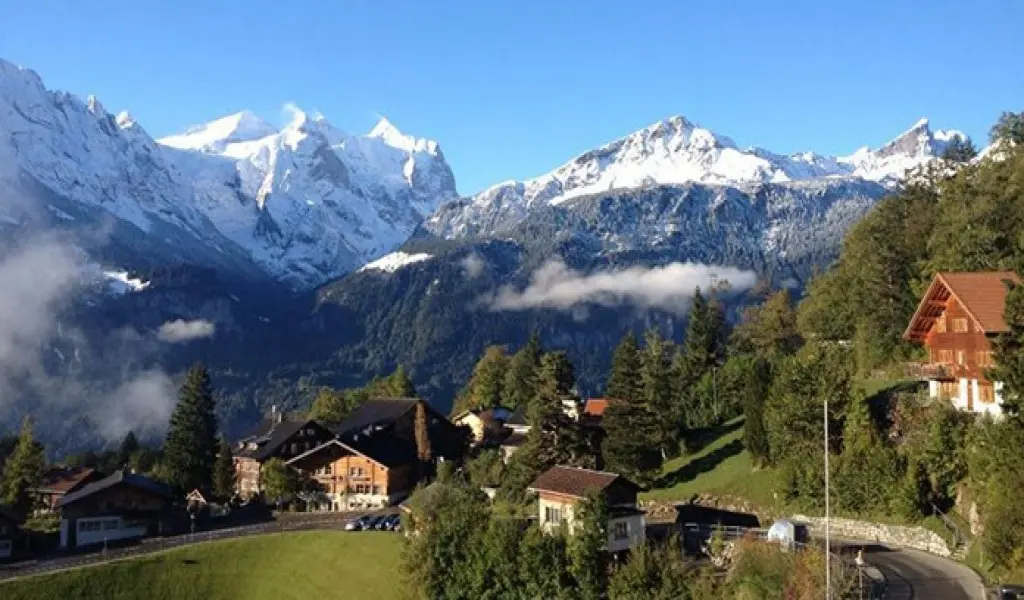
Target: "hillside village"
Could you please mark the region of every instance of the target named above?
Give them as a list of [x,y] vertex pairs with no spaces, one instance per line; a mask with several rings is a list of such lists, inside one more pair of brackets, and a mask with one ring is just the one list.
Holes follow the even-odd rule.
[[[1007,114],[994,131],[1008,142],[1000,156],[964,165],[953,174],[933,172],[884,200],[849,235],[837,264],[813,282],[798,305],[786,290],[766,291],[733,327],[715,290],[694,296],[683,341],[664,339],[656,329],[626,333],[616,349],[602,397],[580,398],[573,364],[565,352],[544,347],[536,334],[523,348],[488,347],[447,416],[419,397],[402,368],[355,390],[324,390],[304,414],[285,414],[274,407],[251,433],[231,442],[217,435],[213,381],[200,364],[188,372],[162,448],[146,448],[129,434],[120,448],[48,466],[26,418],[20,437],[7,455],[0,486],[0,559],[16,561],[195,531],[243,515],[255,519],[295,512],[343,515],[362,528],[368,515],[401,514],[410,584],[431,598],[493,597],[669,597],[725,594],[759,576],[756,569],[811,569],[801,597],[819,597],[825,584],[836,597],[855,592],[853,575],[862,565],[812,547],[798,555],[810,563],[771,563],[757,533],[732,542],[724,556],[718,533],[707,533],[696,545],[713,563],[705,570],[664,539],[690,544],[687,526],[713,527],[738,511],[686,497],[669,498],[677,514],[654,518],[652,498],[670,496],[675,486],[700,477],[687,471],[715,435],[734,426],[744,429],[736,451],[748,455],[752,467],[741,475],[769,486],[775,505],[750,512],[773,513],[791,533],[773,539],[788,548],[819,535],[822,511],[829,504],[835,518],[920,530],[941,540],[939,554],[965,561],[994,581],[1024,581],[1024,514],[1017,498],[1024,483],[1022,401],[1024,397],[1024,290],[1016,224],[1024,213],[1019,179],[1024,170],[1024,116]],[[821,562],[836,561],[836,587],[819,580]],[[689,522],[697,508],[709,509],[717,522]],[[969,230],[958,227],[966,213],[979,218]]]

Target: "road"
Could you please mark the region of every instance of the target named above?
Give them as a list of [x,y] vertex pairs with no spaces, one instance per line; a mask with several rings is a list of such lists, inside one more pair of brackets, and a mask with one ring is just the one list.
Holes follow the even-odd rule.
[[886,600],[985,600],[983,584],[977,574],[967,567],[957,562],[920,551],[893,548],[873,543],[868,544],[846,541],[837,543],[843,553],[854,553],[860,548],[864,549],[863,560],[879,569],[888,581]]

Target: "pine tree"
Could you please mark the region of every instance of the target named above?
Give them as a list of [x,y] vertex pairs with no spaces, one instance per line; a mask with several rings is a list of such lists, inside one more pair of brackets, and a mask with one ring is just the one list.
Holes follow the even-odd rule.
[[595,491],[589,491],[584,499],[577,506],[575,513],[574,531],[568,542],[567,552],[569,561],[569,570],[576,583],[576,588],[581,599],[596,600],[603,597],[608,584],[606,558],[604,549],[608,542],[608,506],[602,494]]
[[970,138],[962,138],[956,135],[948,143],[942,154],[942,159],[958,163],[967,163],[974,159],[978,153],[977,149]]
[[528,416],[532,426],[525,445],[534,453],[537,463],[542,470],[557,465],[566,465],[593,468],[596,464],[596,457],[592,453],[589,443],[580,426],[565,413],[564,406],[565,401],[575,400],[573,389],[575,382],[573,366],[563,351],[557,351],[545,355],[542,359],[537,392],[531,404]]
[[236,473],[231,448],[227,440],[224,436],[220,436],[219,440],[217,457],[214,469],[213,490],[216,497],[224,501],[228,500],[234,496],[236,487]]
[[5,463],[3,472],[4,476],[0,486],[0,502],[9,505],[22,515],[28,514],[32,508],[32,500],[29,490],[38,486],[43,476],[46,465],[45,457],[41,446],[34,441],[31,419],[24,417],[17,444],[14,450]]
[[748,372],[744,387],[741,392],[744,417],[744,446],[750,453],[756,465],[764,465],[768,463],[769,457],[769,446],[768,435],[764,421],[764,407],[770,386],[771,379],[770,364],[764,359],[758,358],[753,361],[752,367]]
[[140,445],[133,431],[129,431],[123,439],[120,445],[116,456],[117,468],[124,468],[131,464],[132,456],[140,449]]
[[643,434],[649,439],[656,440],[659,447],[669,452],[675,444],[675,425],[671,416],[675,414],[673,408],[672,369],[670,355],[672,347],[656,330],[652,329],[645,333],[645,347],[640,357],[640,384],[642,399],[649,411],[655,416],[659,426],[659,432],[650,431]]
[[747,309],[740,324],[734,329],[730,340],[731,350],[735,352],[753,353],[773,360],[778,357],[790,355],[798,350],[802,343],[797,327],[797,317],[788,290],[783,289],[768,296],[762,304]]
[[1024,406],[1024,285],[1011,285],[1006,297],[1004,309],[1004,320],[1010,330],[998,336],[994,344],[994,361],[997,366],[993,368],[988,376],[989,380],[1002,382],[1002,408],[1005,413],[1019,417]]
[[426,408],[423,402],[418,402],[416,406],[414,425],[414,433],[419,471],[421,477],[428,475],[427,471],[432,460],[432,450],[427,419]]
[[208,371],[202,364],[196,364],[189,371],[179,394],[179,400],[172,415],[165,443],[163,464],[171,485],[181,492],[193,489],[208,490],[212,488],[214,467],[218,447],[214,399]]
[[606,396],[610,398],[635,400],[641,397],[640,369],[641,363],[639,349],[634,335],[631,331],[626,333],[613,353],[611,367],[606,388]]
[[404,398],[409,398],[416,397],[417,393],[414,385],[411,379],[406,372],[404,366],[400,364],[396,369],[389,377],[389,383],[393,397]]
[[662,434],[662,425],[656,413],[652,411],[643,398],[633,399],[611,399],[605,410],[602,422],[605,434],[602,446],[602,455],[607,469],[621,474],[641,485],[647,487],[654,483],[661,469],[663,457],[661,450]]
[[508,358],[503,347],[495,345],[487,348],[484,354],[477,363],[467,387],[463,409],[482,408],[492,408],[500,405],[502,397],[502,388],[506,375],[508,364]]
[[677,399],[677,408],[671,422],[677,427],[677,437],[681,437],[684,429],[702,425],[706,420],[701,413],[701,398],[696,389],[703,377],[719,366],[724,357],[727,334],[723,307],[716,299],[706,300],[698,287],[695,293],[689,317],[685,342],[677,355],[673,367],[675,384],[673,393]]
[[1024,112],[1017,113],[1003,112],[995,125],[991,128],[990,135],[993,142],[1004,140],[1018,146],[1024,145]]
[[507,369],[502,386],[502,405],[512,409],[521,407],[525,408],[536,391],[536,383],[541,357],[543,352],[538,335],[534,332],[525,346],[516,352],[509,361]]

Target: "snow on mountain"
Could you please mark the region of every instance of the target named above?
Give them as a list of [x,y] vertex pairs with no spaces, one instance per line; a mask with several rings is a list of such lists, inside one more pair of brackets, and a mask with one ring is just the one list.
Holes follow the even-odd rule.
[[361,272],[372,270],[383,271],[381,272],[392,273],[405,266],[431,259],[432,255],[425,253],[414,253],[412,254],[400,251],[396,251],[364,265],[358,270]]
[[279,131],[250,112],[240,112],[156,141],[126,111],[114,117],[92,96],[84,102],[68,93],[48,91],[36,73],[0,59],[0,227],[34,221],[89,232],[101,229],[106,237],[103,252],[117,252],[116,264],[182,261],[282,280],[294,287],[310,287],[354,269],[395,249],[440,202],[457,197],[454,178],[437,143],[408,136],[383,119],[368,136],[352,136],[334,127],[322,117],[293,110],[293,121]]
[[551,172],[531,180],[503,182],[476,195],[446,205],[427,220],[425,226],[431,232],[449,238],[490,233],[521,220],[536,206],[558,205],[579,197],[616,190],[695,183],[737,187],[753,184],[785,184],[804,181],[852,178],[881,183],[888,186],[898,183],[905,171],[939,157],[950,139],[964,134],[954,131],[932,131],[925,119],[878,150],[862,149],[849,156],[835,157],[808,152],[784,155],[757,148],[740,149],[731,139],[701,127],[680,116],[673,116],[580,156]]

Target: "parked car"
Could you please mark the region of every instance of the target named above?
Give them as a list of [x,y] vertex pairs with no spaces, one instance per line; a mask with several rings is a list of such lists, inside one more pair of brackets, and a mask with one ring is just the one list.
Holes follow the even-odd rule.
[[989,598],[992,600],[1019,600],[1024,599],[1024,586],[1012,585],[1001,585],[989,591]]
[[397,515],[393,515],[389,529],[392,531],[400,531],[401,527],[401,515],[395,514]]
[[376,528],[377,530],[384,531],[389,530],[391,525],[392,519],[394,515],[384,515],[378,523],[377,522]]
[[369,516],[369,520],[363,530],[372,530],[376,529],[378,524],[382,521],[384,517],[380,515],[376,515],[372,516]]
[[354,518],[346,522],[344,528],[347,531],[359,531],[363,529],[365,525],[367,520],[367,516],[359,516],[361,517]]

